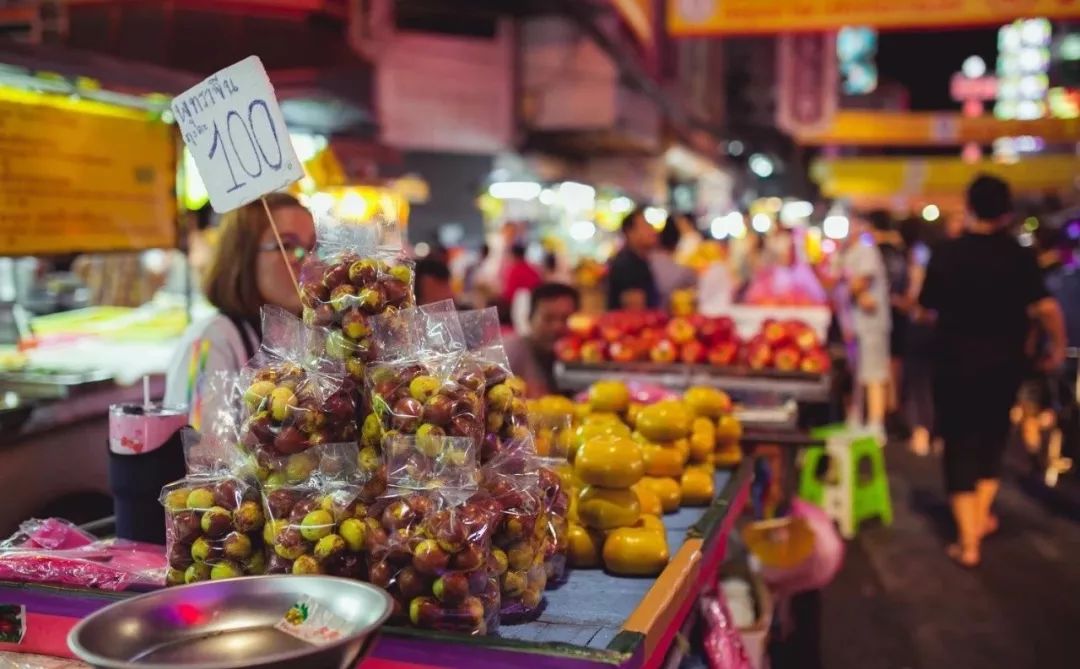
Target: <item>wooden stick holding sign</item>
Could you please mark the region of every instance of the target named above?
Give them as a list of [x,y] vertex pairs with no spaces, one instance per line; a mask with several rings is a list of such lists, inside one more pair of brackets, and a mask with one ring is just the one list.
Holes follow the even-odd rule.
[[268,76],[259,58],[251,56],[218,72],[173,99],[171,108],[187,147],[194,157],[196,166],[209,194],[211,205],[216,212],[223,213],[261,199],[279,248],[298,293],[299,285],[265,195],[289,186],[305,174],[290,140],[286,125]]
[[267,202],[265,197],[259,197],[269,221],[280,252],[284,261],[290,277],[297,291],[298,295],[302,295],[300,287],[292,266],[292,262],[285,248],[271,210]]

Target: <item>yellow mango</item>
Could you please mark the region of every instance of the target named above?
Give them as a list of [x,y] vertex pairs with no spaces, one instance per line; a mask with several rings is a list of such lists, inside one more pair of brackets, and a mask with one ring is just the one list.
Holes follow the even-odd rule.
[[601,566],[601,552],[604,538],[599,533],[588,529],[579,524],[571,522],[567,531],[567,556],[569,564],[573,567],[582,569],[595,568]]
[[624,382],[611,380],[605,380],[594,383],[588,390],[588,401],[593,412],[605,412],[622,413],[626,411],[630,403],[630,392]]
[[741,449],[738,444],[734,442],[720,446],[714,456],[714,462],[717,467],[726,468],[737,466],[741,461],[743,456]]
[[742,437],[742,427],[740,421],[734,416],[729,414],[720,417],[717,421],[716,432],[716,438],[719,443],[725,443],[737,441]]
[[611,489],[594,486],[588,486],[582,490],[578,497],[577,513],[584,526],[600,530],[606,530],[633,525],[640,516],[640,505],[636,494],[628,489]]
[[683,459],[680,452],[673,448],[654,445],[646,445],[641,448],[644,464],[644,474],[649,476],[662,477],[680,477],[683,470]]
[[684,401],[695,415],[711,418],[719,418],[722,414],[730,412],[732,403],[729,396],[719,389],[701,386],[694,386],[687,389],[683,397]]
[[611,488],[628,488],[639,480],[644,472],[644,464],[640,446],[628,438],[611,436],[600,436],[588,440],[579,448],[574,461],[575,472],[578,478],[586,484]]
[[652,576],[660,573],[670,560],[666,540],[653,531],[631,528],[621,528],[608,533],[603,546],[603,559],[606,569],[615,574],[629,576]]
[[699,506],[711,504],[714,493],[714,480],[712,476],[700,469],[690,468],[683,473],[681,480],[682,504],[689,506]]
[[666,443],[665,445],[675,449],[680,453],[682,462],[684,466],[689,459],[691,454],[691,447],[689,439],[684,438],[678,439]]
[[641,512],[643,516],[648,515],[660,516],[663,512],[662,505],[659,496],[650,488],[639,483],[631,487],[633,491],[637,496]]
[[635,427],[648,439],[654,441],[669,441],[686,437],[689,433],[691,425],[691,414],[682,402],[675,400],[665,400],[642,408],[637,417]]
[[659,514],[647,514],[643,513],[638,522],[633,525],[632,528],[654,531],[659,533],[666,538],[666,529]]
[[646,405],[636,402],[631,402],[626,411],[626,422],[631,426],[635,425],[641,409]]
[[642,478],[641,484],[650,488],[659,496],[664,513],[671,513],[677,511],[681,503],[681,487],[679,481],[673,478],[665,477],[653,477],[647,476]]

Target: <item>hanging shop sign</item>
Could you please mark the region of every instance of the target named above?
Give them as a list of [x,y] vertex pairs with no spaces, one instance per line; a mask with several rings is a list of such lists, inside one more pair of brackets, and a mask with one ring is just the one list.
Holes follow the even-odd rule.
[[991,174],[1006,180],[1017,193],[1040,193],[1071,190],[1076,174],[1080,174],[1080,157],[1069,155],[1039,155],[1026,157],[1017,163],[1005,164],[984,159],[973,163],[966,162],[957,157],[938,156],[914,159],[910,158],[878,157],[827,159],[816,160],[811,166],[811,178],[820,185],[822,194],[831,198],[852,197],[934,196],[961,193],[978,174]]
[[848,25],[860,25],[883,29],[985,25],[1000,25],[1021,17],[1076,18],[1080,13],[1080,0],[919,0],[908,2],[881,0],[671,0],[668,4],[667,20],[668,32],[674,36],[691,36],[836,30]]
[[795,135],[815,131],[828,126],[837,110],[838,102],[838,69],[834,33],[814,33],[810,34],[785,34],[777,42],[777,126],[789,134]]
[[1031,136],[1039,138],[1048,144],[1062,144],[1080,141],[1080,119],[999,120],[990,116],[967,117],[959,113],[913,112],[890,112],[863,110],[839,110],[827,125],[814,129],[804,129],[793,134],[796,141],[803,145],[872,146],[957,146],[970,142],[989,144],[999,137]]
[[0,89],[0,255],[31,255],[175,247],[175,138],[172,128],[142,112],[109,105],[12,89]]
[[186,145],[191,153],[208,192],[213,209],[220,213],[232,210],[291,184],[304,176],[303,167],[292,144],[269,78],[259,57],[251,56],[216,73],[199,84],[174,98],[171,107]]

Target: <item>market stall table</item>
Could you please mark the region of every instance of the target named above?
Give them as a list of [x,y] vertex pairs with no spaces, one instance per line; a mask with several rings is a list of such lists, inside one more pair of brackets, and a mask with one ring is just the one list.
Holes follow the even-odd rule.
[[[547,608],[537,620],[525,624],[501,626],[497,637],[472,637],[401,628],[384,628],[374,642],[369,654],[359,665],[360,669],[376,669],[468,666],[472,669],[491,669],[517,665],[541,668],[620,667],[631,669],[662,666],[677,632],[706,586],[714,582],[725,553],[727,537],[747,500],[751,475],[749,460],[736,469],[716,472],[717,495],[710,507],[688,507],[664,517],[672,558],[669,566],[656,578],[630,578],[611,576],[600,570],[575,570],[560,588],[546,592]],[[78,619],[127,595],[49,586],[0,583],[0,603],[26,606],[28,630],[20,646],[0,643],[0,651],[18,651],[70,657],[66,644],[66,634]]]

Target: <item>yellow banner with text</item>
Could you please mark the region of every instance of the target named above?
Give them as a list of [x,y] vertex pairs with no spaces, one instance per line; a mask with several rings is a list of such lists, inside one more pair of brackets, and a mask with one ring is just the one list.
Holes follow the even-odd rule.
[[174,247],[176,240],[176,162],[174,129],[142,112],[109,105],[23,91],[0,89],[0,255],[50,254]]
[[957,27],[1006,23],[1018,18],[1038,17],[1057,18],[1080,18],[1080,0],[910,0],[904,3],[893,0],[669,0],[666,25],[671,36],[680,36],[792,32],[834,30],[850,25],[870,26],[882,29],[899,29],[923,27]]

